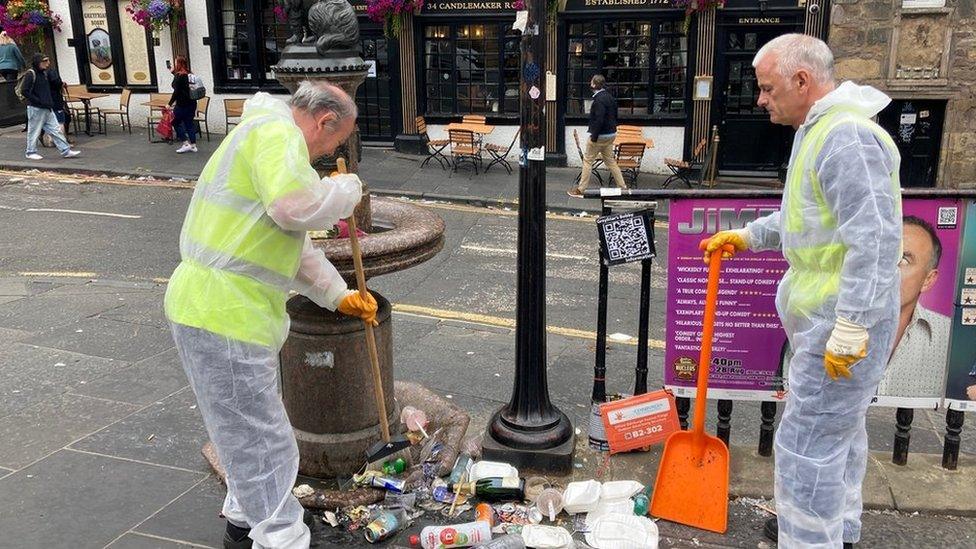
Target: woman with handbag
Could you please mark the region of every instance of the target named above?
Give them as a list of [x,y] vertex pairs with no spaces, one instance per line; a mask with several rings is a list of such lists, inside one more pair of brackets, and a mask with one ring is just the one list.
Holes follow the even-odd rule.
[[194,118],[196,113],[197,101],[191,97],[190,88],[190,73],[187,60],[181,56],[175,59],[173,71],[174,78],[172,86],[174,90],[169,103],[173,110],[173,125],[178,139],[183,141],[182,145],[176,152],[180,154],[188,152],[198,152],[196,144],[196,135]]

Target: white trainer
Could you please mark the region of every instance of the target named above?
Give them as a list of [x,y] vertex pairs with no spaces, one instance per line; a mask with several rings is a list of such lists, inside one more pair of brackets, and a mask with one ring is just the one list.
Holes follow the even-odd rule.
[[25,159],[26,158],[30,160],[42,160],[43,158],[42,156],[35,152],[36,153],[30,153],[25,155]]
[[177,149],[176,154],[181,154],[192,151],[191,147],[193,147],[188,143],[184,143],[182,146]]
[[72,158],[77,157],[81,155],[81,152],[76,150],[69,150],[68,152],[62,155],[65,158]]

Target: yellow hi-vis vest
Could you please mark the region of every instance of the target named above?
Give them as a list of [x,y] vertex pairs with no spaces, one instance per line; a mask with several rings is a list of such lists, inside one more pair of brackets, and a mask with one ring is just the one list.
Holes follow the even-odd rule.
[[[165,299],[166,316],[171,322],[199,328],[245,342],[279,349],[287,336],[289,321],[285,308],[287,296],[299,267],[305,232],[283,230],[267,215],[267,207],[279,197],[302,188],[297,179],[288,177],[289,167],[304,162],[307,168],[309,155],[302,134],[292,121],[274,113],[260,111],[248,117],[229,134],[205,166],[194,192],[180,238],[181,261],[170,280]],[[267,178],[268,170],[275,170],[279,176]]]
[[[892,154],[897,156],[897,146],[886,131],[864,115],[843,107],[835,107],[822,116],[803,137],[794,163],[789,170],[782,208],[782,228],[790,237],[790,241],[804,243],[800,246],[784,246],[784,254],[790,265],[782,283],[789,285],[785,305],[787,314],[808,316],[831,298],[838,294],[842,268],[847,248],[837,237],[837,221],[825,200],[822,185],[817,176],[816,162],[830,133],[842,124],[853,123],[871,130],[878,139]],[[890,175],[893,195],[896,201],[897,217],[902,217],[899,175],[897,165]],[[805,175],[810,185],[803,185]]]

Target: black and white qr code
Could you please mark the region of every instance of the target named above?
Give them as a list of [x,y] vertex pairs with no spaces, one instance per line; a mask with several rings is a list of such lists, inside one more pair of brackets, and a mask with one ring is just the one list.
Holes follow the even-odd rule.
[[940,228],[954,228],[957,223],[957,219],[958,207],[939,207],[937,225]]
[[608,256],[611,261],[624,260],[628,258],[635,258],[646,257],[651,251],[644,217],[634,216],[610,221],[604,225],[604,232]]

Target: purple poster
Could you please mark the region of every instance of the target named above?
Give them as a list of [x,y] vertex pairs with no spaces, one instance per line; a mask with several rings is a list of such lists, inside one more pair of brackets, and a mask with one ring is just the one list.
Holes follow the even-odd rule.
[[[897,344],[875,401],[878,405],[930,408],[938,407],[944,393],[949,337],[962,224],[961,202],[949,199],[905,199],[904,204],[904,252],[899,267],[902,276],[901,311]],[[788,265],[778,252],[743,253],[723,262],[709,382],[710,397],[746,400],[781,400],[785,395],[783,381],[791,352],[775,308],[776,287]],[[744,227],[748,222],[778,209],[779,199],[753,200],[699,199],[672,201],[669,217],[668,276],[665,384],[678,396],[694,396],[707,270],[698,247],[700,240],[720,230]]]
[[[782,399],[782,366],[786,348],[786,338],[775,310],[776,287],[788,265],[779,252],[750,253],[746,251],[722,263],[709,384],[709,397],[745,400]],[[695,375],[698,364],[707,269],[698,246],[702,239],[720,230],[741,228],[754,219],[776,211],[779,207],[779,199],[736,200],[722,199],[676,199],[670,203],[669,217],[667,315],[665,366],[665,384],[677,396],[695,396]]]

